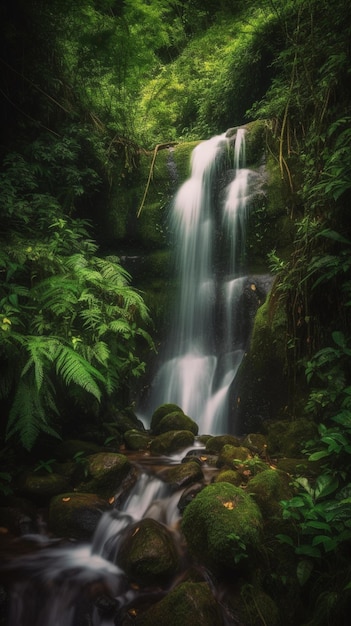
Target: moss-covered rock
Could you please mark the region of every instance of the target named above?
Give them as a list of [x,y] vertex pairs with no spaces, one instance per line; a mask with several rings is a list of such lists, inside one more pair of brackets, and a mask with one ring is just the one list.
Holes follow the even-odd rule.
[[221,471],[214,477],[214,483],[221,482],[226,482],[232,484],[236,486],[240,486],[242,483],[242,476],[238,471],[230,469],[226,469]]
[[241,446],[235,446],[228,444],[224,445],[219,454],[217,462],[217,467],[221,467],[226,466],[229,468],[233,469],[238,466],[238,464],[251,458],[251,453],[248,448]]
[[266,422],[265,427],[269,453],[274,454],[278,453],[288,457],[303,456],[302,451],[306,442],[316,436],[318,432],[317,425],[311,419],[303,418],[299,418],[290,421],[286,420],[270,421]]
[[177,405],[172,403],[166,403],[159,406],[153,413],[151,419],[150,428],[152,432],[156,432],[158,428],[159,424],[164,417],[174,412],[181,413],[183,412],[181,408]]
[[239,562],[258,547],[262,528],[262,515],[256,503],[244,490],[231,484],[223,482],[217,482],[209,485],[203,489],[185,509],[182,522],[182,529],[192,554],[214,570],[230,569],[234,570]]
[[238,400],[236,414],[236,422],[242,433],[255,432],[262,432],[265,422],[271,419],[279,419],[284,413],[288,396],[288,380],[286,362],[286,313],[285,306],[273,288],[266,300],[258,309],[255,318],[250,345],[248,351],[241,364],[236,379]]
[[242,444],[238,438],[228,434],[229,435],[224,435],[209,437],[206,442],[206,452],[210,454],[218,454],[222,449],[226,445],[239,446]]
[[176,490],[202,480],[204,477],[200,464],[194,460],[189,460],[188,462],[166,468],[159,473],[158,477],[165,482],[171,485]]
[[272,517],[281,517],[282,510],[280,504],[280,500],[289,499],[293,496],[290,486],[290,477],[284,472],[274,469],[267,469],[250,479],[247,490],[252,494],[266,520]]
[[42,474],[35,472],[27,472],[22,476],[21,483],[21,492],[28,497],[33,497],[38,500],[47,498],[61,493],[68,490],[70,487],[70,481],[62,475],[54,472]]
[[243,622],[248,626],[261,626],[261,624],[266,624],[270,626],[279,626],[282,622],[278,607],[272,598],[267,593],[251,584],[244,584],[241,589],[240,616]]
[[131,429],[124,433],[124,439],[126,447],[130,450],[135,450],[133,451],[142,450],[146,450],[149,448],[151,439],[150,435],[145,432],[145,433],[135,429]]
[[242,442],[243,446],[248,448],[253,453],[265,456],[267,452],[267,440],[264,434],[258,433],[250,433],[246,435]]
[[223,626],[223,621],[220,608],[209,586],[206,582],[184,582],[179,585],[170,591],[164,599],[153,605],[144,612],[137,615],[135,622],[136,626],[184,626],[189,623],[193,626]]
[[157,436],[153,439],[150,445],[150,454],[163,455],[171,454],[190,446],[194,444],[194,435],[191,431],[170,431]]
[[88,493],[67,492],[53,498],[50,503],[49,512],[49,528],[52,533],[59,537],[66,537],[84,540],[91,539],[102,514],[106,510],[110,508],[108,501],[94,494]]
[[120,549],[117,556],[117,563],[126,573],[132,582],[136,583],[143,586],[158,585],[165,586],[169,582],[170,578],[176,574],[179,563],[179,559],[176,547],[172,535],[165,526],[152,519],[146,518],[138,522],[129,526]]
[[80,491],[98,493],[107,497],[115,494],[117,490],[129,473],[134,471],[133,467],[125,455],[116,453],[108,452],[110,453],[100,453],[92,455],[88,457],[86,466],[87,476],[86,481],[80,485]]
[[152,430],[152,433],[156,435],[164,433],[169,431],[180,430],[186,430],[192,432],[196,436],[198,433],[198,426],[190,417],[186,415],[180,410],[169,413],[162,418]]

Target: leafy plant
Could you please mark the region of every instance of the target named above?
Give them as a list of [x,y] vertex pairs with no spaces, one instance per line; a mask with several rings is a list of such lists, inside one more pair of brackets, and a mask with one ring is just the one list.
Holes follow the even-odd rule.
[[51,459],[47,460],[40,460],[34,469],[34,472],[40,472],[44,470],[46,472],[50,474],[53,473],[53,464],[56,463],[56,459]]

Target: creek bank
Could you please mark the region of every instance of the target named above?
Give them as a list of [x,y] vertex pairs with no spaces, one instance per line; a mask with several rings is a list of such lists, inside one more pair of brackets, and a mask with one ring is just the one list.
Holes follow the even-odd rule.
[[[22,471],[16,494],[7,497],[0,510],[1,541],[6,562],[12,561],[14,552],[38,550],[37,544],[23,535],[38,533],[42,541],[62,540],[91,541],[103,513],[119,511],[144,470],[164,483],[167,493],[174,495],[178,513],[172,528],[153,517],[159,503],[153,503],[143,520],[131,521],[124,532],[122,543],[116,554],[116,563],[124,572],[133,594],[123,607],[116,607],[114,599],[104,592],[93,603],[96,607],[105,603],[123,625],[160,623],[170,626],[184,624],[184,615],[191,615],[194,624],[207,624],[210,615],[212,625],[259,625],[260,615],[272,626],[281,622],[288,605],[294,624],[303,610],[303,600],[294,578],[296,563],[286,547],[278,542],[276,535],[291,531],[281,512],[280,500],[292,498],[291,478],[300,472],[303,459],[296,453],[303,440],[303,422],[290,429],[290,439],[277,436],[279,429],[277,423],[264,433],[251,433],[245,437],[198,435],[183,429],[182,409],[168,405],[161,408],[153,419],[153,430],[161,423],[164,430],[169,415],[169,429],[178,423],[180,430],[170,430],[157,434],[147,431],[136,419],[117,413],[114,426],[120,445],[113,450],[78,440],[64,442],[57,447],[59,460],[51,460],[52,473],[47,475],[66,479],[64,491],[52,494],[43,480],[46,474],[27,469],[32,481],[37,477],[37,486],[25,480]],[[137,451],[128,445],[130,429],[126,429],[126,423],[149,444]],[[155,453],[155,441],[163,443],[161,455]],[[304,471],[313,474],[314,469],[311,463]],[[289,433],[289,422],[279,427]],[[289,472],[281,468],[284,462],[289,464]],[[286,456],[286,450],[294,453],[293,457]],[[180,419],[175,423],[174,412]]]

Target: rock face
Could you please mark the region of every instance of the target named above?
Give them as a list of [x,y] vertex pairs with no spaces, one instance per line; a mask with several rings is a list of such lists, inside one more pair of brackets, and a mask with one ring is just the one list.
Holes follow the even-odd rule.
[[219,482],[209,485],[199,492],[194,499],[186,508],[183,514],[182,529],[191,553],[215,571],[233,569],[257,547],[259,542],[262,528],[262,515],[257,505],[251,497],[240,488],[226,482]]
[[117,563],[126,573],[132,582],[142,586],[159,585],[164,586],[176,572],[179,564],[179,558],[171,532],[163,525],[155,520],[149,518],[145,518],[129,527],[120,550],[117,556]]

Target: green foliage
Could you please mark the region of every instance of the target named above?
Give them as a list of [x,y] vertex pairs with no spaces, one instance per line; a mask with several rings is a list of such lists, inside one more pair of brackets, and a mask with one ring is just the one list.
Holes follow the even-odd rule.
[[[84,179],[90,172],[75,165],[79,153],[72,150],[72,142],[50,142],[44,151],[41,140],[35,140],[31,152],[37,156],[31,162],[18,152],[7,157],[2,179],[5,183],[1,190],[3,219],[9,229],[11,239],[3,240],[0,256],[0,269],[3,279],[0,288],[0,337],[1,399],[10,401],[6,429],[6,439],[19,438],[23,446],[30,450],[41,432],[56,437],[60,435],[60,412],[62,408],[62,384],[73,401],[84,405],[86,395],[100,403],[104,395],[111,395],[126,384],[130,376],[140,376],[145,366],[136,355],[139,339],[153,344],[145,328],[149,320],[148,311],[140,294],[129,286],[130,277],[114,256],[98,257],[97,246],[89,236],[90,225],[86,220],[74,219],[66,213],[83,190],[89,192]],[[61,173],[69,180],[68,168],[79,185],[62,187],[58,174],[63,157],[66,161]]]

